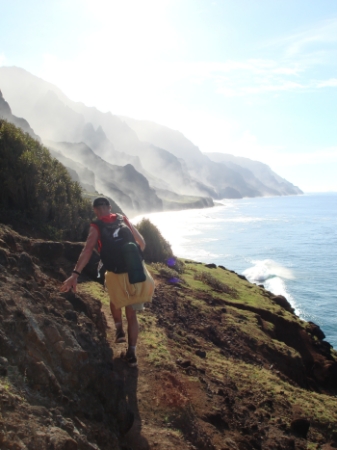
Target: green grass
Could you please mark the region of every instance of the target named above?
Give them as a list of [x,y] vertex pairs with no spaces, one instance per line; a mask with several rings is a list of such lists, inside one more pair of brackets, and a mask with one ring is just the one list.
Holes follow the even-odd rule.
[[172,368],[174,364],[168,344],[168,339],[164,331],[156,325],[156,318],[151,315],[139,315],[140,332],[140,336],[142,341],[145,345],[148,350],[147,359],[156,367]]
[[77,288],[79,293],[83,292],[88,294],[97,299],[101,301],[101,303],[105,305],[109,305],[110,301],[108,293],[104,289],[102,285],[96,282],[92,281],[91,282],[87,282],[78,284]]
[[[271,426],[278,418],[262,402],[271,398],[279,405],[289,404],[291,406],[284,406],[283,413],[280,417],[289,428],[292,417],[292,407],[299,407],[303,412],[303,416],[309,418],[312,424],[307,441],[307,449],[320,448],[311,441],[317,442],[325,436],[328,428],[332,432],[337,422],[337,398],[303,389],[283,381],[275,372],[268,367],[248,363],[234,357],[227,357],[211,342],[204,339],[203,335],[186,330],[175,333],[169,339],[165,330],[157,325],[157,317],[147,309],[145,314],[139,315],[140,329],[140,337],[148,351],[146,358],[158,370],[176,370],[176,357],[186,358],[191,361],[191,365],[205,370],[208,377],[225,385],[235,383],[237,390],[237,401],[243,401],[248,391],[256,398],[261,399],[259,409],[269,414]],[[269,298],[266,291],[241,279],[235,274],[219,268],[213,269],[206,268],[203,264],[189,263],[184,265],[184,271],[177,276],[185,281],[180,285],[180,289],[176,289],[177,313],[188,310],[194,314],[209,317],[216,315],[221,319],[216,322],[217,332],[225,334],[230,329],[234,340],[237,333],[243,336],[257,348],[263,344],[279,354],[295,358],[300,356],[296,350],[273,338],[274,324],[265,320],[261,321],[257,314],[259,310],[265,310],[276,315],[282,314],[286,320],[297,322],[303,329],[308,325],[293,314],[287,312]],[[108,302],[108,296],[97,283],[86,283],[79,287],[104,302]],[[207,281],[213,278],[236,292],[236,297],[227,292],[215,292]],[[195,350],[199,345],[207,352],[206,359],[201,359],[195,354]],[[184,375],[189,380],[199,384],[200,380],[193,373]],[[151,264],[150,269],[154,274],[160,274],[161,266]],[[190,345],[188,336],[195,337],[195,344]],[[204,273],[210,276],[196,276]],[[256,309],[257,313],[248,309]]]

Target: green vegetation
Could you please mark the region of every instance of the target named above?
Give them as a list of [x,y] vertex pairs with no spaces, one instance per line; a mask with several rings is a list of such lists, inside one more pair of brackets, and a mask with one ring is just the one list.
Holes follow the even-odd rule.
[[91,282],[82,283],[78,285],[78,291],[81,293],[85,293],[89,294],[93,297],[101,301],[101,303],[105,305],[109,305],[110,301],[108,293],[101,284],[100,284],[95,281],[91,281]]
[[224,292],[231,295],[233,298],[237,297],[237,291],[224,283],[220,281],[216,278],[212,276],[209,272],[203,271],[203,272],[195,274],[194,278],[201,281],[211,287],[215,290],[220,292]]
[[139,317],[140,328],[142,335],[142,340],[146,346],[148,350],[148,358],[151,363],[156,367],[160,366],[170,370],[174,366],[174,362],[171,356],[170,351],[168,347],[168,341],[167,337],[165,333],[161,328],[157,327],[156,320],[153,316],[143,316],[143,315]]
[[18,128],[4,120],[0,120],[0,210],[3,222],[24,224],[43,232],[46,237],[57,239],[82,240],[86,237],[90,220],[93,216],[91,203],[82,197],[82,189],[78,183],[72,181],[65,167],[50,155],[49,151],[36,140],[32,139],[28,134],[23,132]]
[[[311,426],[307,441],[307,448],[319,448],[316,442],[324,442],[324,436],[334,430],[337,419],[336,397],[312,391],[289,383],[285,377],[280,376],[280,372],[267,362],[256,363],[243,360],[242,341],[249,344],[252,354],[262,352],[267,348],[271,356],[282,361],[290,358],[295,363],[301,356],[296,349],[272,337],[276,324],[260,319],[256,313],[245,308],[260,308],[277,316],[281,315],[291,322],[296,322],[305,329],[305,324],[300,319],[284,310],[265,295],[265,291],[241,279],[234,273],[219,268],[210,269],[201,264],[186,262],[184,272],[179,277],[183,281],[173,295],[168,290],[162,306],[173,297],[176,303],[165,310],[164,319],[156,323],[156,316],[149,311],[142,318],[141,338],[149,350],[148,359],[158,370],[166,369],[167,361],[171,362],[178,354],[181,361],[189,361],[189,367],[181,369],[179,380],[185,379],[188,387],[192,383],[190,375],[200,374],[200,370],[207,375],[195,377],[195,385],[200,384],[200,397],[203,388],[200,382],[206,379],[211,385],[220,387],[230,397],[231,391],[236,394],[235,400],[236,408],[256,408],[255,416],[260,415],[267,426],[279,428],[281,423],[285,430],[289,430],[293,416],[293,409],[300,408],[304,417],[310,418]],[[209,328],[217,329],[219,335],[224,341],[215,345],[204,331]],[[162,264],[152,264],[151,269],[160,276],[165,268]],[[203,360],[195,353],[198,348],[204,349],[207,355]],[[179,416],[180,412],[171,410],[170,421]],[[172,318],[186,316],[183,323]],[[171,310],[175,311],[175,315],[168,316]],[[198,404],[193,404],[197,415]],[[213,394],[214,409],[217,400]],[[204,405],[200,413],[204,414]],[[227,342],[232,341],[232,348]],[[162,333],[166,327],[167,334]],[[165,291],[161,291],[162,298]],[[192,315],[196,321],[191,320]]]
[[144,258],[147,263],[166,262],[173,257],[172,249],[170,245],[164,238],[156,226],[150,222],[150,220],[144,218],[137,226],[138,231],[142,234],[146,242],[146,247],[143,253],[144,254]]

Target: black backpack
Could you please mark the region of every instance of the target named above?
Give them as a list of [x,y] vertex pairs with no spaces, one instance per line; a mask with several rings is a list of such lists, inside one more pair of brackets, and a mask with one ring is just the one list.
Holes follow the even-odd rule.
[[[105,270],[111,271],[118,274],[123,273],[127,273],[132,276],[130,272],[136,269],[143,271],[142,261],[143,259],[141,251],[130,229],[123,220],[123,216],[119,214],[116,214],[117,217],[115,221],[111,223],[106,223],[98,219],[92,223],[96,224],[99,227],[101,244],[100,255],[101,260],[103,263]],[[136,278],[138,279],[132,282],[145,281],[145,275]],[[132,254],[130,256],[130,248]]]

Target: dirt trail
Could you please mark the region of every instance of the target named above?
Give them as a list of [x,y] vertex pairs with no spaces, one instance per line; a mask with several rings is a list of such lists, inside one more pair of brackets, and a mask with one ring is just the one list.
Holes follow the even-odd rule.
[[[141,332],[140,334],[137,347],[138,368],[130,368],[120,357],[122,353],[126,351],[127,347],[126,343],[115,344],[115,326],[108,306],[103,305],[102,309],[106,317],[108,326],[107,333],[107,338],[110,345],[113,350],[114,358],[114,366],[117,373],[120,378],[124,379],[126,394],[130,408],[135,416],[134,424],[131,429],[124,438],[123,446],[125,450],[145,450],[156,449],[169,450],[173,449],[180,450],[196,449],[196,447],[187,442],[179,431],[171,428],[170,424],[166,422],[166,418],[165,411],[159,408],[157,400],[159,391],[163,390],[163,381],[151,364],[147,361],[146,357],[148,350],[142,341]],[[123,316],[123,326],[126,331],[127,327],[125,318]]]

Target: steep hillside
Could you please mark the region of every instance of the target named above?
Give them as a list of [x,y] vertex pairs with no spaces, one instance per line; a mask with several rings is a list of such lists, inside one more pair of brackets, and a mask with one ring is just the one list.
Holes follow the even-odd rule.
[[35,134],[33,130],[25,119],[14,116],[9,105],[5,100],[2,94],[1,89],[0,92],[0,119],[4,119],[12,123],[21,129],[35,139],[41,140],[40,139],[36,134]]
[[[71,144],[83,142],[102,158],[113,165],[133,165],[137,171],[147,178],[152,188],[172,192],[179,195],[212,197],[213,199],[251,197],[265,195],[279,195],[298,194],[302,192],[286,180],[280,182],[273,177],[274,183],[265,184],[263,180],[259,178],[259,174],[238,164],[216,163],[203,153],[180,132],[158,124],[117,116],[110,113],[103,113],[94,108],[87,107],[83,104],[71,101],[57,87],[38,78],[21,69],[12,67],[1,67],[0,72],[0,85],[13,110],[27,119],[44,141],[67,142]],[[165,198],[165,204],[169,207],[169,203]],[[85,165],[89,164],[85,161],[81,162]]]
[[93,216],[91,203],[82,196],[82,189],[77,182],[72,181],[65,167],[50,155],[49,151],[39,142],[5,120],[0,119],[0,221],[14,225],[20,229],[21,225],[28,224],[37,231],[44,231],[45,236],[67,239],[80,239],[87,234],[88,222]]
[[114,199],[117,203],[121,205],[127,215],[146,211],[158,211],[162,210],[162,203],[143,175],[136,171],[134,167],[130,164],[123,166],[119,166],[110,164],[94,153],[86,144],[82,143],[74,144],[66,143],[47,142],[48,147],[59,152],[65,156],[70,156],[73,161],[82,165],[86,165],[95,176],[95,187],[99,192],[103,192]]
[[2,292],[0,300],[0,401],[1,407],[0,430],[0,449],[57,450],[187,450],[248,450],[329,449],[337,446],[337,369],[337,354],[327,342],[318,326],[298,319],[285,299],[276,296],[222,267],[186,261],[179,273],[159,264],[148,266],[156,281],[156,290],[153,301],[139,317],[141,330],[138,348],[139,369],[129,368],[120,357],[125,350],[125,344],[114,344],[114,326],[110,315],[107,295],[94,280],[98,256],[94,256],[80,280],[78,293],[59,294],[59,286],[72,269],[82,247],[78,244],[45,241],[20,236],[8,227],[0,225],[0,284]]
[[[188,168],[192,176],[216,189],[220,198],[239,198],[243,196],[251,197],[267,195],[297,195],[303,192],[291,183],[275,174],[268,166],[259,162],[233,156],[216,153],[203,153],[190,141],[180,132],[158,124],[148,121],[144,121],[123,117],[123,119],[136,133],[140,140],[148,142],[167,150],[176,156],[185,160]],[[217,163],[222,163],[220,167]]]
[[[120,118],[109,113],[102,113],[95,108],[89,108],[82,104],[71,101],[57,87],[38,78],[19,68],[10,68],[2,67],[0,71],[0,84],[14,109],[22,113],[38,132],[44,142],[84,143],[103,159],[113,165],[125,165],[130,164],[150,181],[153,188],[170,190],[178,194],[205,196],[216,195],[212,189],[193,179],[187,171],[183,169],[176,157],[164,150],[140,141],[134,131]],[[82,164],[89,168],[90,162],[82,160]],[[124,209],[130,208],[130,203],[122,204]],[[178,166],[178,170],[174,169]]]
[[81,245],[33,240],[22,237],[7,227],[0,225],[0,284],[1,288],[0,309],[1,320],[0,331],[0,403],[1,407],[0,430],[0,448],[4,450],[15,449],[41,450],[58,449],[69,450],[120,449],[119,438],[132,426],[133,416],[127,405],[123,379],[113,370],[112,351],[106,339],[106,320],[100,309],[100,302],[85,295],[60,295],[59,286],[65,272],[69,273],[82,248]]
[[[213,162],[225,164],[228,167],[238,170],[238,166],[240,168],[244,178],[249,180],[249,177],[254,177],[259,184],[258,188],[262,191],[265,190],[267,195],[279,195],[280,192],[283,195],[300,194],[303,192],[297,187],[292,185],[290,186],[288,182],[273,171],[265,164],[247,158],[234,156],[229,154],[221,153],[208,153],[206,154]],[[253,179],[250,184],[254,183]]]

